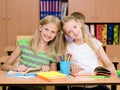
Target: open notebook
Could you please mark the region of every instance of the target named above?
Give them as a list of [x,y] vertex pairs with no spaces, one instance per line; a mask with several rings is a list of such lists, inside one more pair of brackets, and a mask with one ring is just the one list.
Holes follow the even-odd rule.
[[40,72],[41,68],[30,68],[24,72],[20,72],[12,71],[8,71],[6,74],[6,76],[12,76],[16,77],[25,78],[35,77],[37,72]]

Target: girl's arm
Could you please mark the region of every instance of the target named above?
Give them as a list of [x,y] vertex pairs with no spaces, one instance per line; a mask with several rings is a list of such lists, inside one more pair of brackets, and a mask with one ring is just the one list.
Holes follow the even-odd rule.
[[113,64],[105,52],[102,46],[98,49],[98,54],[100,58],[103,62],[107,68],[108,69],[113,73],[116,74],[116,72],[115,68]]
[[13,65],[13,64],[16,60],[20,54],[20,50],[19,46],[17,46],[14,51],[11,55],[9,59],[2,65],[2,69],[5,70],[11,70],[16,71],[16,66]]

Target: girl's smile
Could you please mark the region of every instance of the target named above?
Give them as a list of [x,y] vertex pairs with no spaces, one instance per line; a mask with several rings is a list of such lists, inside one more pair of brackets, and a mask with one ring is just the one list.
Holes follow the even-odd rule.
[[42,40],[47,43],[55,38],[57,34],[58,29],[57,29],[56,25],[52,24],[54,23],[50,23],[39,27],[39,29],[41,32],[41,40]]

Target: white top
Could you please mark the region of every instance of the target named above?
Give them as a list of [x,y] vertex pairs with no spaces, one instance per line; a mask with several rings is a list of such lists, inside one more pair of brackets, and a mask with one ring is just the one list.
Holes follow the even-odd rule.
[[[80,72],[81,73],[93,73],[95,68],[98,66],[98,58],[96,54],[87,43],[82,44],[80,45],[74,43],[74,42],[70,42],[72,43],[68,44],[68,48],[67,46],[68,52],[72,54],[72,57],[71,62],[76,64],[83,68],[85,69]],[[101,46],[102,46],[102,43],[96,39],[95,38],[91,39],[93,40],[93,42],[95,45],[97,49]]]

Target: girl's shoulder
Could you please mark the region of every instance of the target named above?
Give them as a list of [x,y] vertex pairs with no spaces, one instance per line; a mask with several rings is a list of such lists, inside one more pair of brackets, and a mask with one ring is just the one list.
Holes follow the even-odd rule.
[[30,41],[30,39],[26,38],[24,39],[22,39],[17,41],[18,45],[28,45],[28,44]]
[[103,45],[102,44],[98,39],[92,37],[91,39],[96,47],[98,48]]
[[90,39],[94,42],[92,43],[98,43],[102,44],[99,40],[93,37]]

